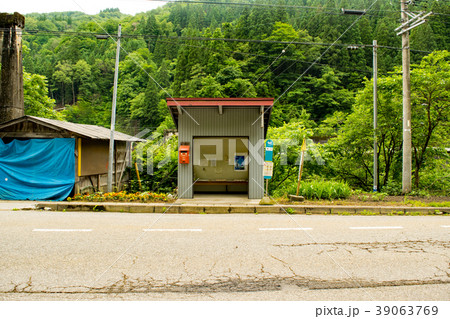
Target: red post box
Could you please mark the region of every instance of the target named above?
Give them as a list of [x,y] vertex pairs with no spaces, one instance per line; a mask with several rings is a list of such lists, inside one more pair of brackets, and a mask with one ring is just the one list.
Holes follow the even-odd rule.
[[188,145],[180,145],[179,150],[179,163],[184,164],[189,164],[190,152],[190,146]]

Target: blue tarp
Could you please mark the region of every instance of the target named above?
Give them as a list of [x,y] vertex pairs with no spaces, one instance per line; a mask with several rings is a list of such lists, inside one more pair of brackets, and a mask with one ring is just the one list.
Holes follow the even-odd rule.
[[75,158],[74,154],[75,146],[75,139],[65,138],[57,138],[53,139],[46,139],[14,140],[10,143],[6,144],[0,139],[0,199],[9,200],[64,200],[69,196],[75,181]]

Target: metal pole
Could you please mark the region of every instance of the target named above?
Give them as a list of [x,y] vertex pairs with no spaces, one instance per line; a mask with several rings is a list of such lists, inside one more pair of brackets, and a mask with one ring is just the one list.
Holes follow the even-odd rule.
[[111,119],[110,139],[109,152],[108,169],[107,190],[108,192],[112,192],[113,169],[114,149],[114,142],[115,120],[116,111],[117,89],[118,76],[120,49],[121,26],[119,23],[118,30],[118,34],[116,54],[115,68],[114,81],[113,98],[112,102]]
[[378,191],[378,165],[377,142],[377,73],[378,69],[377,60],[377,40],[373,40],[373,109],[373,113],[374,119],[373,117],[374,137],[374,151],[373,184],[373,191],[376,192]]
[[[405,31],[402,35],[402,60],[403,82],[403,159],[402,182],[402,192],[405,194],[410,192],[412,188],[411,185],[412,158],[411,149],[411,103],[410,96],[411,92],[410,85],[410,56],[409,31]],[[408,21],[408,15],[406,14],[407,4],[405,0],[401,0],[401,10],[402,24]],[[404,24],[403,30],[407,30],[408,26]]]

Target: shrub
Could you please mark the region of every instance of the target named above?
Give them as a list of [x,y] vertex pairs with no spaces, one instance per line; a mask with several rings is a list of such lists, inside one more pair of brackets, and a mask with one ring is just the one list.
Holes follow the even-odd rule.
[[[301,182],[299,191],[299,195],[303,196],[308,199],[325,199],[329,200],[338,199],[343,199],[347,198],[351,195],[352,191],[350,187],[344,182],[332,181],[325,181],[309,181]],[[292,185],[292,183],[289,188],[289,194],[295,194],[297,185],[296,184]]]
[[395,196],[402,195],[402,187],[401,183],[396,182],[392,181],[390,181],[383,187],[382,188],[382,192],[389,194],[387,195]]

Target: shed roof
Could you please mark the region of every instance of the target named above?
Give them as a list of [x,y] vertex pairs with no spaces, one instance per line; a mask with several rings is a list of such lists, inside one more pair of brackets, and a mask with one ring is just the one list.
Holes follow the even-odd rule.
[[[0,131],[6,132],[7,128],[22,122],[31,122],[48,127],[57,131],[63,131],[63,130],[71,132],[79,136],[93,139],[110,140],[111,130],[100,126],[74,123],[69,122],[50,119],[26,115],[22,117],[0,124]],[[143,140],[114,130],[114,140],[119,141],[136,142],[145,141]]]
[[188,113],[188,108],[258,108],[262,108],[264,120],[264,131],[267,132],[267,130],[274,101],[274,98],[166,98],[167,105],[175,124],[178,128],[178,116],[185,108]]

